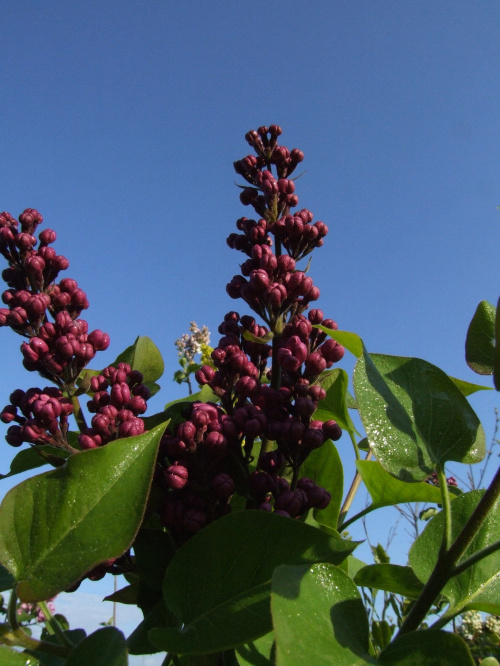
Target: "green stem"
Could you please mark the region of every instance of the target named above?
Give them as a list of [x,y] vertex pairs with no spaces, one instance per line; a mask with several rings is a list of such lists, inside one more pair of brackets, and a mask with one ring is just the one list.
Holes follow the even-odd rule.
[[8,606],[8,619],[11,630],[3,630],[0,634],[0,643],[10,646],[15,646],[34,651],[39,651],[56,656],[64,658],[68,657],[72,650],[68,648],[60,645],[49,643],[45,641],[35,639],[25,633],[18,622],[17,615],[17,595],[13,589],[11,593]]
[[[345,518],[354,499],[356,493],[361,483],[362,479],[360,474],[357,470],[353,480],[343,504],[339,514],[338,525],[343,527]],[[372,455],[371,448],[366,455],[365,460],[371,459]],[[355,450],[359,453],[359,449],[356,443]]]
[[46,618],[46,624],[51,631],[57,638],[60,644],[69,648],[75,648],[74,643],[70,640],[61,627],[59,623],[53,615],[47,605],[46,602],[40,601],[38,605],[42,611]]
[[440,464],[436,466],[436,471],[438,478],[442,501],[444,521],[442,542],[440,552],[444,553],[448,551],[450,547],[452,538],[451,507],[450,497],[446,478],[444,468],[445,467]]
[[77,395],[71,395],[71,399],[74,411],[74,416],[78,427],[81,433],[88,428],[83,412]]
[[447,552],[440,551],[436,564],[424,588],[402,624],[398,636],[418,629],[435,600],[449,580],[454,576],[457,568],[457,563],[471,543],[500,496],[500,467],[490,485],[487,489],[467,522]]
[[486,547],[481,549],[469,557],[464,560],[458,565],[453,569],[452,576],[457,576],[474,564],[500,549],[500,540],[498,540],[490,545]]
[[354,522],[359,519],[380,507],[375,505],[371,504],[348,520],[338,525],[337,530],[338,532],[342,532]]
[[359,460],[360,458],[360,451],[353,432],[349,430],[349,434],[354,448],[356,459]]

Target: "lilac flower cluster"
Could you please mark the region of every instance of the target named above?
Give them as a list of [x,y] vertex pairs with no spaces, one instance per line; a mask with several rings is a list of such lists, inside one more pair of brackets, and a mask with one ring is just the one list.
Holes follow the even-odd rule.
[[290,151],[276,142],[282,128],[274,125],[249,132],[245,137],[256,153],[234,163],[235,171],[250,184],[243,186],[240,198],[243,204],[252,206],[260,217],[257,221],[241,217],[237,222],[238,233],[231,234],[227,240],[229,246],[246,254],[248,258],[241,266],[241,275],[234,276],[226,290],[232,298],[242,298],[268,326],[260,326],[253,317],[229,311],[219,328],[220,339],[212,354],[213,367],[205,364],[195,375],[199,385],[208,385],[221,403],[195,403],[191,405],[185,421],[163,437],[159,459],[164,473],[159,480],[168,491],[163,510],[163,522],[180,541],[230,509],[230,498],[235,492],[246,497],[247,506],[298,518],[311,508],[326,508],[331,495],[308,478],[300,478],[300,469],[309,454],[329,439],[338,440],[342,431],[334,420],[324,423],[313,418],[319,402],[325,398],[326,392],[317,381],[322,373],[343,357],[344,348],[314,326],[320,324],[335,331],[337,324],[317,308],[303,314],[320,295],[306,271],[297,268],[297,262],[321,245],[329,229],[322,221],[312,224],[313,214],[305,209],[293,214],[289,211],[298,204],[294,181],[289,178],[304,156],[298,149]]
[[113,439],[122,438],[139,435],[145,432],[144,421],[138,416],[145,413],[147,409],[147,401],[151,395],[150,389],[143,383],[143,375],[138,371],[132,370],[130,365],[120,362],[117,367],[110,366],[104,369],[101,374],[92,377],[90,388],[93,393],[92,399],[87,403],[88,411],[94,414],[90,428],[85,429],[78,439],[80,447],[84,449],[95,448],[106,444]]
[[56,280],[60,272],[68,268],[70,262],[63,256],[57,255],[52,245],[56,239],[56,233],[50,229],[43,230],[36,239],[34,233],[43,219],[39,212],[33,209],[27,209],[19,216],[19,222],[8,213],[0,213],[0,253],[9,261],[9,267],[2,272],[2,276],[9,287],[2,295],[2,299],[7,308],[0,308],[0,326],[7,326],[27,339],[21,346],[25,367],[31,371],[36,371],[59,386],[72,385],[82,370],[95,355],[97,351],[105,350],[109,345],[109,336],[98,329],[88,333],[87,321],[77,318],[89,304],[85,293],[72,278],[64,278],[56,285]]

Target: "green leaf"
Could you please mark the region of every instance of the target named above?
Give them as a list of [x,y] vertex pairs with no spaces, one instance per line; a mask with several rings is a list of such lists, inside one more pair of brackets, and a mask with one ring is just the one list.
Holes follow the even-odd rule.
[[274,655],[275,650],[274,639],[274,633],[271,632],[259,638],[254,641],[237,646],[236,650],[239,666],[272,666],[275,664]]
[[494,356],[494,385],[496,390],[500,392],[500,297],[497,304],[495,323],[495,334],[496,342]]
[[[482,609],[488,606],[489,612],[500,614],[500,550],[497,550],[450,580],[443,589],[442,594],[446,596],[450,603],[450,608],[447,613],[456,614],[466,607],[470,609]],[[443,529],[443,516],[442,512],[430,521],[410,549],[409,562],[417,577],[425,583],[428,579],[436,563],[441,544]],[[465,552],[462,561],[481,549],[500,540],[500,498],[496,502],[480,529]],[[483,494],[484,490],[476,490],[457,496],[451,504],[452,541],[454,541],[472,514]]]
[[9,572],[4,566],[0,565],[0,592],[1,592],[13,589],[15,584],[15,580]]
[[495,307],[487,301],[481,301],[478,306],[469,326],[467,333],[465,349],[466,351],[466,362],[476,374],[489,375],[493,374],[493,370],[495,355]]
[[333,330],[321,325],[314,325],[313,327],[323,331],[330,337],[335,340],[349,351],[359,359],[363,354],[363,343],[360,337],[355,333],[344,331]]
[[401,635],[397,638],[381,653],[378,663],[384,666],[474,666],[474,661],[466,644],[457,634],[435,630],[425,630]]
[[35,659],[24,654],[18,652],[13,649],[4,646],[0,646],[0,666],[30,666],[38,663]]
[[52,457],[64,460],[70,455],[68,451],[51,446],[34,446],[27,449],[24,449],[18,452],[11,462],[10,471],[6,474],[0,474],[0,479],[5,478],[49,464]]
[[381,465],[392,474],[403,481],[422,480],[432,473],[436,465],[452,460],[470,464],[482,460],[486,451],[485,436],[479,420],[464,396],[444,372],[435,366],[421,359],[365,353],[355,366],[353,381],[360,414],[371,447]]
[[147,385],[153,394],[160,388],[155,382],[164,374],[164,363],[160,352],[156,346],[149,337],[143,336],[136,339],[134,343],[122,352],[111,365],[115,366],[122,362],[129,364],[133,370],[139,370],[143,375],[143,383]]
[[326,390],[326,397],[318,403],[317,408],[312,418],[321,421],[335,420],[343,429],[355,434],[358,434],[348,412],[347,399],[349,378],[346,372],[342,369],[338,368],[322,374],[319,378],[316,383]]
[[326,509],[315,509],[313,513],[315,520],[319,523],[337,529],[340,510],[343,497],[343,469],[341,460],[337,449],[331,440],[327,440],[322,446],[312,451],[301,467],[300,476],[310,478],[318,485],[326,489],[331,495],[331,499],[330,503]]
[[164,427],[160,426],[154,430],[140,436],[114,441],[103,447],[80,452],[70,457],[65,466],[27,480],[9,491],[0,506],[0,561],[18,581],[17,593],[23,601],[34,602],[50,598],[73,585],[82,575],[101,562],[121,555],[131,544],[141,523],[149,491],[158,446]]
[[466,397],[476,392],[483,390],[493,390],[493,388],[489,386],[485,386],[472,383],[452,377],[450,377],[451,381],[455,384],[462,394]]
[[269,604],[272,572],[281,563],[297,564],[321,561],[339,563],[349,555],[358,544],[325,533],[304,523],[263,511],[244,511],[227,515],[204,528],[177,551],[168,568],[164,581],[164,596],[167,606],[178,618],[182,629],[153,629],[149,634],[151,641],[161,649],[182,654],[200,654],[225,650],[253,640],[269,632],[272,628]]
[[133,583],[104,597],[103,601],[107,601],[131,605],[137,605],[138,601],[138,596],[140,585],[139,580]]
[[378,589],[382,590],[414,599],[418,598],[423,588],[423,584],[415,575],[411,567],[385,563],[368,565],[358,571],[354,578],[354,582],[360,586]]
[[[26,654],[31,655],[40,661],[35,662],[40,664],[42,666],[66,666],[67,662],[66,658],[50,655],[40,650],[25,650]],[[76,629],[64,631],[65,635],[73,645],[77,645],[83,641],[86,637],[86,632],[82,629]],[[44,635],[43,639],[47,642],[54,644],[60,645],[57,636],[53,634],[51,635]]]
[[369,654],[369,631],[367,615],[357,587],[349,577],[337,567],[330,564],[321,563],[310,566],[279,566],[273,574],[271,603],[276,644],[277,662],[280,666],[303,666],[310,663],[316,666],[359,666],[377,663]]
[[148,635],[151,628],[168,626],[174,624],[175,618],[167,611],[163,599],[159,599],[156,603],[145,615],[142,621],[127,639],[129,653],[134,655],[153,654],[161,650],[151,643]]
[[442,499],[439,487],[430,484],[422,481],[418,482],[409,482],[401,481],[385,470],[378,461],[370,461],[356,460],[356,466],[370,494],[374,508],[414,502],[440,503]]
[[246,329],[240,326],[242,337],[248,341],[260,344],[268,344],[274,338],[274,333],[270,331],[265,336],[261,337],[256,336]]
[[121,631],[113,627],[109,626],[97,630],[86,638],[76,647],[67,660],[67,666],[97,666],[127,666],[128,662],[126,641]]

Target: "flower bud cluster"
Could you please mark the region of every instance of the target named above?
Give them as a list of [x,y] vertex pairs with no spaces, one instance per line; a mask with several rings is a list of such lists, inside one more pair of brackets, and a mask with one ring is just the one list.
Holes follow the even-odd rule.
[[43,218],[35,209],[27,209],[20,215],[18,223],[9,213],[0,213],[0,253],[9,261],[9,267],[2,272],[2,276],[9,287],[2,295],[2,301],[8,307],[0,309],[0,326],[7,326],[30,341],[21,344],[25,367],[31,371],[38,371],[42,376],[58,383],[72,384],[81,371],[98,351],[106,350],[109,345],[109,336],[98,329],[88,333],[88,323],[78,317],[89,305],[86,294],[72,278],[65,278],[55,284],[60,271],[68,269],[69,261],[55,252],[51,245],[57,239],[54,231],[46,229],[39,234],[38,241],[33,234]]
[[139,416],[147,411],[147,401],[151,396],[150,389],[143,383],[143,374],[133,369],[127,363],[119,363],[116,367],[110,366],[104,369],[102,374],[92,377],[90,387],[94,397],[87,403],[88,411],[93,414],[91,426],[82,432],[78,439],[79,444],[82,449],[89,449],[102,446],[115,439],[139,435],[145,432],[144,420]]
[[[38,605],[25,602],[21,602],[18,606],[17,610],[17,614],[21,616],[24,614],[33,615],[36,623],[42,623],[49,619],[45,615],[44,613]],[[55,597],[53,597],[45,602],[48,609],[53,616],[56,611],[55,605],[53,601]]]
[[59,389],[55,387],[45,387],[44,389],[32,388],[25,392],[19,389],[14,391],[10,396],[10,404],[3,408],[0,414],[0,420],[7,424],[12,423],[7,431],[6,440],[10,445],[16,447],[20,446],[25,442],[42,445],[47,444],[54,446],[64,446],[68,429],[68,416],[74,411],[71,401],[63,396]]

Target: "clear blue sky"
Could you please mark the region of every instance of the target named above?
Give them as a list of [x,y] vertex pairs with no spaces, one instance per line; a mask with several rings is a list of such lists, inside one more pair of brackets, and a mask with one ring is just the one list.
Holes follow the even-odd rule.
[[[380,1],[200,2],[140,1],[76,2],[18,0],[1,6],[3,42],[0,58],[1,112],[0,208],[16,216],[26,207],[36,207],[59,236],[55,248],[71,260],[66,276],[76,278],[92,303],[84,318],[111,335],[111,347],[97,363],[104,366],[138,335],[150,335],[163,353],[167,368],[156,409],[183,392],[170,379],[177,366],[174,343],[193,319],[215,331],[228,309],[247,310],[226,295],[225,285],[237,271],[242,256],[224,244],[237,218],[250,212],[239,203],[232,163],[250,152],[243,134],[259,125],[277,123],[283,127],[282,144],[305,151],[304,176],[296,183],[300,202],[331,228],[323,249],[314,254],[310,274],[323,293],[318,305],[344,329],[360,333],[370,351],[423,357],[455,376],[477,381],[463,360],[464,335],[478,301],[498,299],[500,220],[500,151],[499,120],[500,8],[496,0]],[[6,402],[11,390],[40,383],[21,369],[18,337],[3,329],[0,401]],[[472,400],[491,435],[497,396],[483,393]]]

